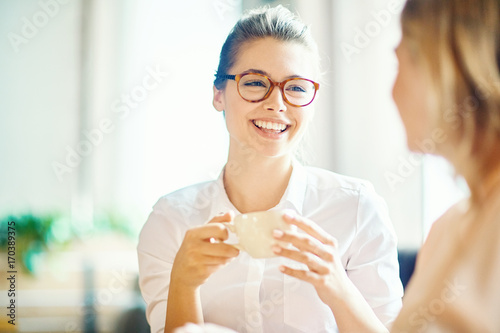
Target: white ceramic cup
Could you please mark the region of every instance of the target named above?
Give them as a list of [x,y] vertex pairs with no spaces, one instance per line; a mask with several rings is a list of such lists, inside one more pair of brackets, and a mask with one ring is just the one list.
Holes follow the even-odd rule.
[[273,230],[277,229],[285,231],[295,230],[294,226],[287,224],[283,219],[284,211],[280,210],[274,211],[264,211],[248,213],[235,216],[232,222],[223,223],[230,231],[236,234],[239,244],[230,244],[247,253],[254,258],[268,258],[276,256],[272,250],[272,245],[279,244],[284,247],[289,247],[288,243],[281,242],[273,238]]

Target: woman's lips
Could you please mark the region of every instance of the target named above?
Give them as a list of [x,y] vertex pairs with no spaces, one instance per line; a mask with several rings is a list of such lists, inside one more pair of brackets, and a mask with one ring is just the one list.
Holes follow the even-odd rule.
[[281,122],[277,122],[261,120],[253,120],[252,122],[259,133],[264,136],[268,138],[277,139],[281,138],[283,134],[287,131],[290,126]]

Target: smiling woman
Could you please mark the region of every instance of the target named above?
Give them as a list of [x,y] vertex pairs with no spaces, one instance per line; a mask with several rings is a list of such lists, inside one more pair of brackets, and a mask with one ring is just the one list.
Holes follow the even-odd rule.
[[[294,152],[314,114],[314,100],[319,88],[319,77],[317,49],[308,28],[283,6],[252,10],[238,22],[230,33],[221,51],[220,62],[213,88],[213,104],[216,110],[224,112],[229,138],[228,160],[218,179],[184,188],[161,198],[154,207],[141,233],[138,248],[141,292],[147,303],[147,316],[153,332],[169,332],[188,323],[211,322],[243,332],[287,332],[386,331],[401,307],[402,286],[399,279],[395,237],[385,204],[369,183],[317,168],[303,166],[294,159]],[[273,258],[257,259],[225,242],[229,237],[225,223],[232,222],[235,214],[284,209],[282,217],[285,222],[295,226],[288,231],[274,230]]]

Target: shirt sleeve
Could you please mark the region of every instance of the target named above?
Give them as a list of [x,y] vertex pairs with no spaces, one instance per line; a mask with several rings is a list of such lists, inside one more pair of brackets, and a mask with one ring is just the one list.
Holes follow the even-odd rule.
[[390,220],[386,203],[370,186],[364,186],[360,189],[356,227],[356,235],[349,249],[348,260],[346,270],[350,279],[362,294],[377,316],[386,327],[390,327],[400,310],[402,305],[403,288],[399,275],[399,265],[397,257],[397,240],[394,229]]
[[175,214],[160,208],[160,202],[155,205],[141,232],[137,249],[138,254],[139,272],[139,283],[142,295],[146,303],[146,314],[152,333],[163,332],[165,323],[168,292],[170,281],[170,275],[176,253],[182,241],[183,233],[180,222],[178,225],[173,224],[175,220]]

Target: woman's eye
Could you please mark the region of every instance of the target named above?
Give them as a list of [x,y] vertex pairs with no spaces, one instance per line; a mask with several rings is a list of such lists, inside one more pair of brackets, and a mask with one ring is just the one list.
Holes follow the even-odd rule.
[[306,89],[304,87],[300,86],[290,86],[289,88],[288,86],[286,90],[294,92],[306,92]]
[[264,82],[260,81],[248,81],[244,83],[245,86],[262,87],[266,87],[266,84]]

